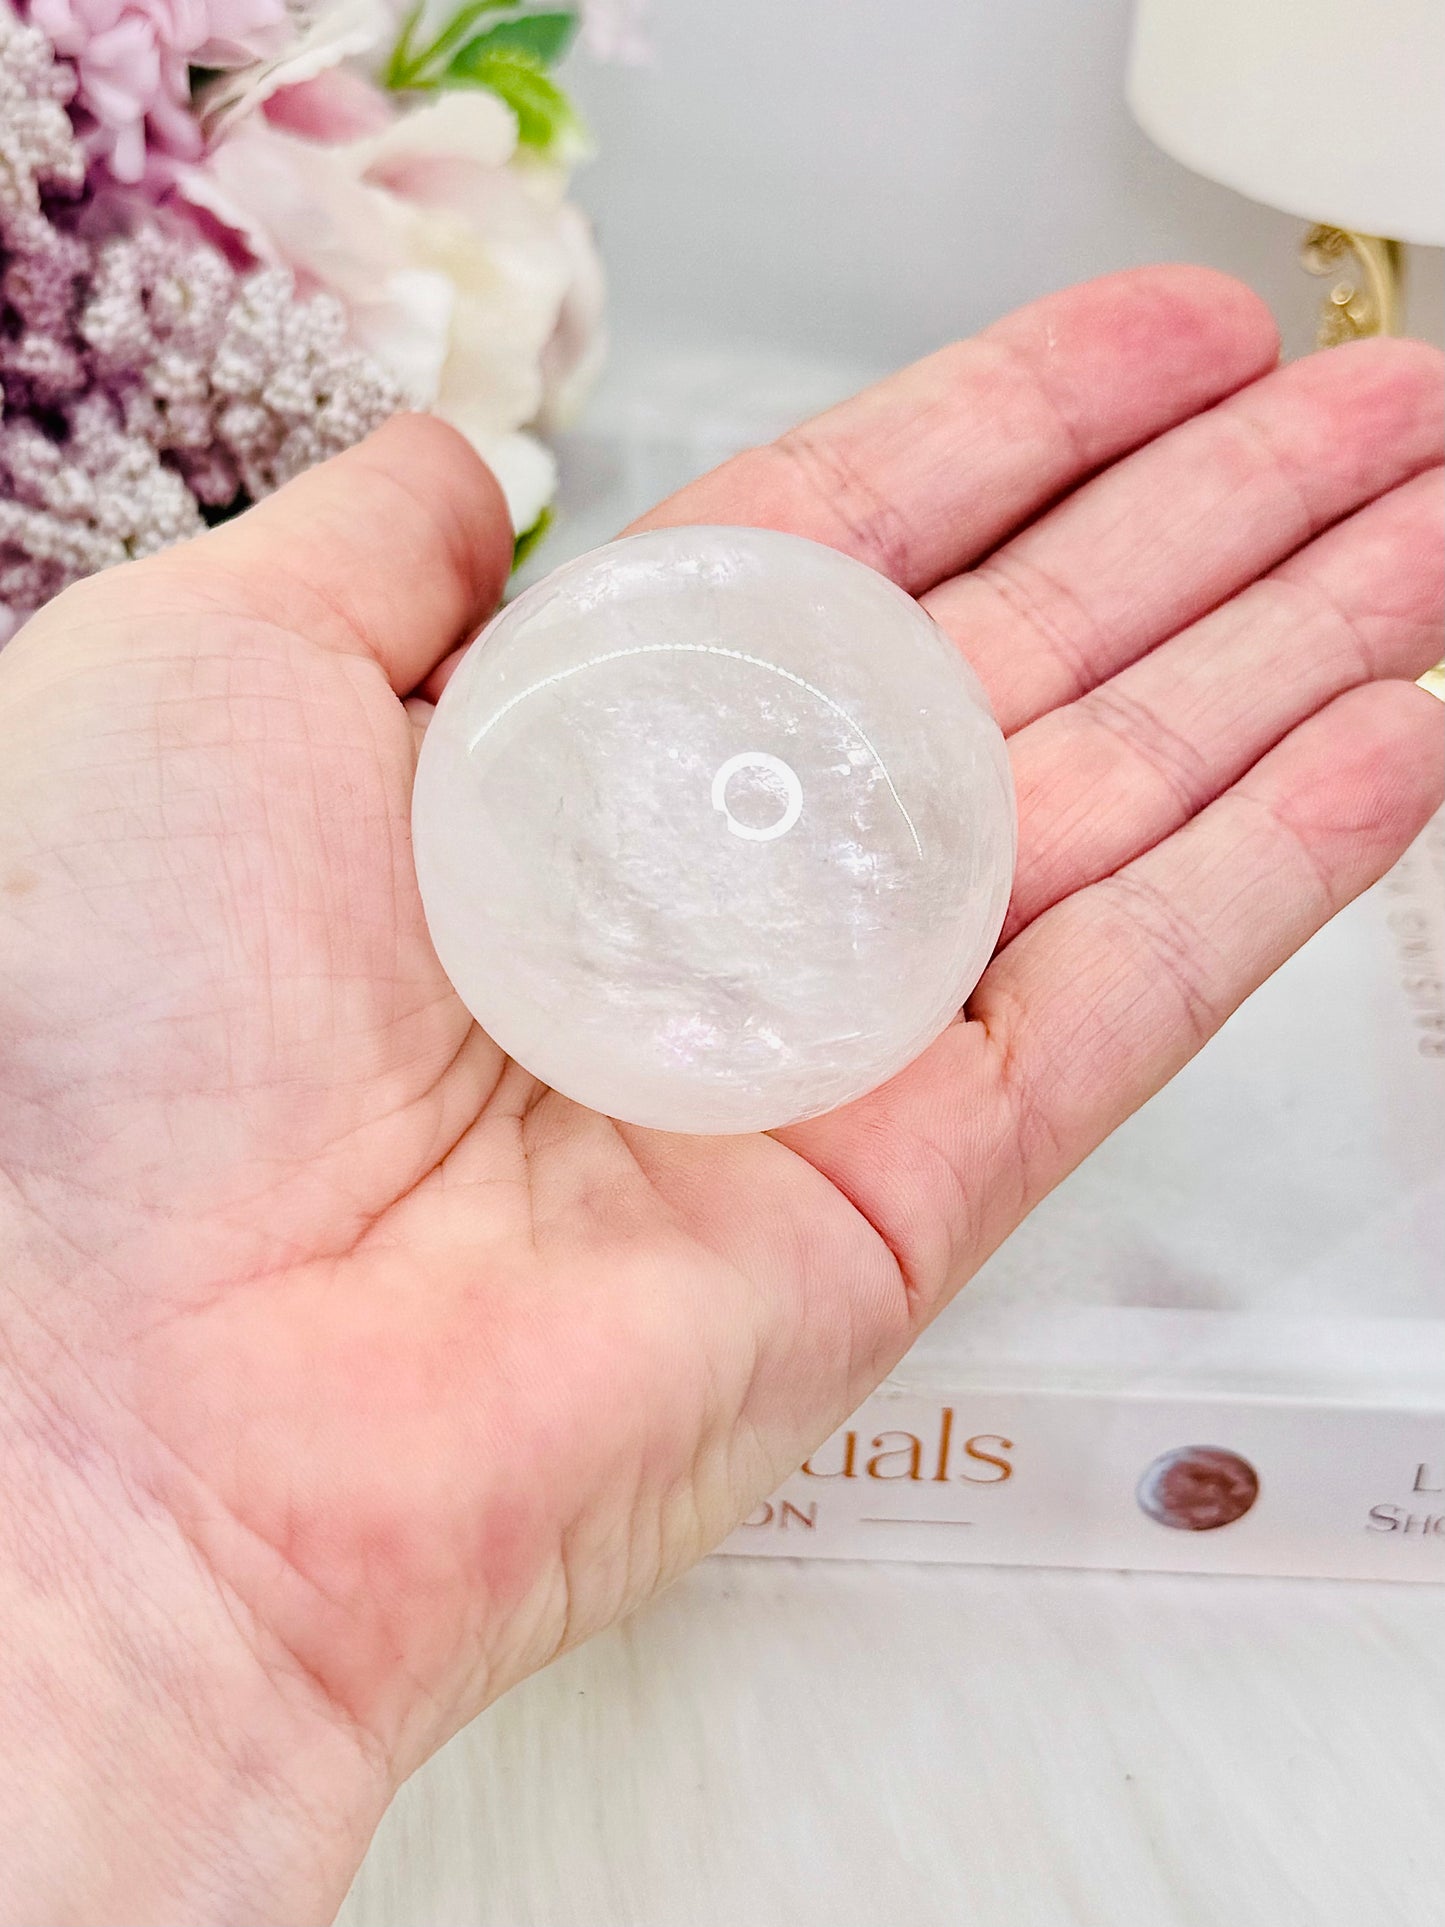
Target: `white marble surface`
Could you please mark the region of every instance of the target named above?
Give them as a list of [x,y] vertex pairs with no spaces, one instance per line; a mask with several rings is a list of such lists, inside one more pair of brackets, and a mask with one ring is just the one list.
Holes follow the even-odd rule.
[[714,1559],[630,1622],[528,1682],[460,1736],[406,1788],[382,1828],[341,1917],[348,1927],[1216,1927],[1439,1927],[1445,1877],[1445,1598],[1437,1587]]

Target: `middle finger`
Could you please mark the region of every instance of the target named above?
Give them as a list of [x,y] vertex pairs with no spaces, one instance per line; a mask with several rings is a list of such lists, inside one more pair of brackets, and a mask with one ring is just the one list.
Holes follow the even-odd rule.
[[1115,871],[1164,839],[1239,778],[1297,724],[1356,684],[1383,678],[1414,679],[1437,657],[1445,573],[1441,566],[1441,472],[1417,477],[1330,530],[1265,578],[1077,701],[1047,714],[1014,734],[1010,742],[1020,816],[1019,864],[1003,942],[1062,897]]
[[1075,699],[1240,590],[1337,520],[1438,461],[1442,434],[1441,358],[1421,343],[1378,340],[1337,348],[1279,369],[1114,466],[1071,496],[967,574],[944,583],[923,598],[924,605],[961,647],[982,679],[1006,734]]

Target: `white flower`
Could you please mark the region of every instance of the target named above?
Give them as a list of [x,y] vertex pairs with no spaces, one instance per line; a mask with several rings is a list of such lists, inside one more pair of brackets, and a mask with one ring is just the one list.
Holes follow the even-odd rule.
[[330,0],[330,4],[301,15],[301,30],[278,57],[223,76],[206,90],[200,105],[203,131],[212,139],[281,90],[307,82],[351,59],[376,61],[396,34],[396,19],[388,0]]
[[188,171],[181,191],[239,232],[259,259],[284,263],[307,285],[328,287],[346,304],[355,338],[392,374],[415,405],[430,408],[465,433],[497,472],[518,530],[534,523],[554,491],[552,456],[527,430],[535,423],[553,425],[576,400],[600,353],[600,270],[586,225],[565,199],[562,170],[517,154],[515,117],[497,97],[483,91],[457,91],[387,120],[376,133],[340,140],[324,137],[333,106],[337,125],[357,126],[355,75],[316,78],[287,97],[304,111],[286,110],[287,127],[306,126],[316,138],[285,130],[257,113],[233,123],[203,167]]

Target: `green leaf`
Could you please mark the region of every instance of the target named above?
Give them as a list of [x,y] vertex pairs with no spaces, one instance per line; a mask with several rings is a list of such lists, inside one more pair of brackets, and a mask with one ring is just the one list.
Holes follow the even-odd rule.
[[447,68],[442,84],[472,84],[495,92],[516,113],[519,144],[544,153],[555,147],[564,136],[577,130],[577,119],[566,96],[547,75],[538,60],[513,48],[490,48],[475,42],[461,49]]
[[467,55],[479,57],[480,51],[512,51],[525,55],[543,67],[550,67],[565,55],[577,30],[578,18],[574,11],[529,12],[501,22],[469,42],[457,59]]
[[383,84],[392,90],[403,85],[412,65],[411,42],[423,10],[424,0],[415,0],[402,21],[398,37],[383,75]]
[[418,52],[413,52],[412,40],[426,7],[425,0],[417,0],[404,21],[398,42],[385,72],[384,83],[389,89],[400,90],[433,83],[436,77],[428,72],[469,34],[483,14],[509,8],[515,0],[467,0],[431,43]]
[[545,506],[532,526],[517,535],[514,544],[513,571],[519,569],[532,555],[543,540],[551,527],[555,518],[552,506]]

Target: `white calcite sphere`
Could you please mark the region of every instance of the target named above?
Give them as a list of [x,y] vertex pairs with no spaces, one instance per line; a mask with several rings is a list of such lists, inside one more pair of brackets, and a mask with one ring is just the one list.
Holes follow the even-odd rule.
[[799,538],[752,529],[687,527],[627,538],[567,564],[502,610],[459,665],[427,730],[416,778],[413,825],[417,873],[431,935],[442,965],[477,1022],[526,1069],[575,1100],[627,1122],[676,1131],[718,1133],[773,1128],[829,1110],[868,1091],[912,1060],[956,1014],[991,956],[1009,900],[1015,845],[1013,797],[1005,746],[980,686],[956,649],[908,595],[857,561]]

